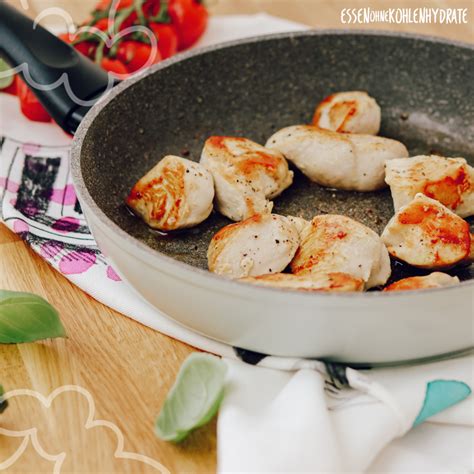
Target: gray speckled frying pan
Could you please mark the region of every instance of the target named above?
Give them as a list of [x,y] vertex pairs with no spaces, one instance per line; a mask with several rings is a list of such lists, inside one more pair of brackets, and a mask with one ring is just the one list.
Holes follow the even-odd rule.
[[[97,116],[84,139],[82,149],[82,166],[84,181],[91,195],[106,215],[128,233],[150,247],[191,265],[207,269],[206,252],[211,236],[230,221],[217,213],[196,228],[167,237],[161,236],[128,212],[123,200],[135,182],[166,154],[175,154],[199,161],[204,140],[211,135],[245,136],[263,144],[272,133],[285,126],[300,123],[310,123],[315,105],[330,93],[346,90],[366,90],[377,100],[383,111],[381,135],[403,141],[412,155],[436,153],[448,156],[464,156],[474,164],[474,55],[473,50],[411,37],[327,33],[288,35],[237,44],[227,48],[212,49],[201,55],[194,55],[147,76],[121,91]],[[329,190],[312,183],[298,171],[295,184],[275,201],[274,212],[310,218],[319,213],[337,213],[353,217],[380,233],[393,213],[390,192],[358,193]],[[473,275],[464,270],[460,275],[465,278]]]
[[[207,335],[249,349],[286,355],[329,357],[340,360],[384,362],[422,357],[472,346],[472,282],[465,282],[457,287],[394,296],[377,292],[360,295],[310,295],[255,287],[229,281],[200,270],[207,270],[206,250],[213,234],[230,221],[216,213],[195,229],[166,236],[153,231],[128,211],[123,202],[133,184],[165,154],[176,154],[198,161],[204,140],[211,135],[245,136],[262,144],[277,129],[299,123],[309,123],[316,104],[333,91],[366,90],[382,107],[381,135],[403,141],[412,155],[437,153],[449,156],[464,156],[474,165],[474,47],[463,44],[419,36],[385,33],[329,31],[315,31],[262,37],[185,54],[163,63],[140,76],[120,84],[86,116],[77,133],[73,153],[73,174],[85,212],[99,244],[108,252],[121,272],[147,299],[179,321]],[[294,184],[275,200],[274,212],[309,217],[322,213],[345,214],[380,232],[393,213],[390,192],[360,193],[326,190],[297,172]],[[454,270],[464,281],[474,278],[473,267]],[[394,264],[394,279],[413,271]],[[450,313],[450,326],[439,312]]]

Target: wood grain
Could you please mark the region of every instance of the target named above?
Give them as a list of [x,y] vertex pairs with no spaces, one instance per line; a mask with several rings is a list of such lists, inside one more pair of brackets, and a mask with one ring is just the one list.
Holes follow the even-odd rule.
[[[153,435],[153,422],[182,361],[193,349],[147,328],[109,309],[77,289],[34,253],[17,237],[0,224],[0,288],[32,292],[42,295],[58,309],[68,333],[68,339],[31,344],[0,346],[0,381],[6,390],[31,389],[45,395],[66,384],[74,384],[84,388],[91,394],[96,406],[95,417],[113,422],[124,433],[124,450],[145,455],[159,462],[172,472],[214,472],[216,461],[215,422],[197,432],[181,446],[163,443]],[[38,439],[48,453],[57,453],[64,450],[67,454],[63,472],[155,472],[144,463],[119,459],[113,455],[117,442],[114,432],[105,428],[84,429],[89,407],[84,396],[68,392],[58,397],[48,409],[32,397],[15,398],[1,418],[0,427],[16,431],[38,427]],[[321,28],[342,27],[339,16],[341,9],[371,6],[380,9],[394,6],[393,1],[267,0],[218,0],[212,8],[215,13],[251,13],[264,11]],[[470,25],[392,25],[390,29],[414,31],[468,41],[474,40],[472,14],[470,10]],[[30,0],[28,13],[33,16],[44,7],[61,6],[69,10],[77,22],[83,19],[95,0]],[[41,458],[30,445],[8,472],[52,472],[52,463]],[[421,1],[396,1],[396,7],[417,6],[472,8],[472,2]],[[0,463],[8,458],[20,447],[21,439],[0,436]],[[20,0],[7,0],[18,5]]]
[[[0,288],[21,291],[31,291],[44,297],[58,309],[69,337],[65,339],[32,344],[0,346],[0,380],[6,391],[27,387],[47,396],[56,388],[69,384],[79,385],[89,391],[96,404],[96,417],[116,424],[125,436],[125,450],[146,455],[160,462],[173,472],[212,472],[215,464],[215,427],[211,425],[192,436],[186,443],[179,447],[159,441],[153,433],[153,423],[166,394],[182,361],[193,349],[141,325],[105,307],[77,289],[28,248],[23,242],[1,225],[0,230]],[[13,401],[1,418],[1,427],[13,430],[22,430],[33,427],[46,434],[41,438],[45,451],[52,453],[68,448],[69,469],[64,465],[65,471],[104,472],[153,472],[142,463],[138,466],[113,457],[115,436],[110,430],[93,429],[88,432],[84,428],[87,405],[83,397],[71,394],[60,396],[52,411],[45,409],[31,397]],[[33,450],[15,463],[13,472],[38,472],[38,459]],[[18,445],[18,440],[10,437],[0,436],[0,463],[9,457]]]

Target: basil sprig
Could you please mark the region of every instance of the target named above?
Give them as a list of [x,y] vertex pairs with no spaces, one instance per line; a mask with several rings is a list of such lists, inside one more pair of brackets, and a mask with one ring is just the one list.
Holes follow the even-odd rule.
[[28,293],[0,290],[0,343],[18,343],[31,342],[48,338],[66,337],[66,332],[59,318],[57,311],[44,299],[36,295]]
[[175,383],[168,394],[155,425],[155,430],[159,438],[167,441],[180,442],[193,430],[204,425],[210,421],[217,412],[224,394],[224,384],[227,367],[225,363],[218,357],[202,353],[193,353],[182,364]]
[[8,88],[13,83],[14,79],[14,74],[9,72],[11,68],[7,62],[1,58],[0,59],[0,71],[1,75],[0,80],[0,90]]

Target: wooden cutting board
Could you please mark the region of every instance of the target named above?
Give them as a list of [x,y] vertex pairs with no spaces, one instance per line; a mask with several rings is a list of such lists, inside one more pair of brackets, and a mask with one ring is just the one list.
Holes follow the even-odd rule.
[[[215,470],[215,425],[211,424],[190,437],[183,445],[177,446],[159,441],[153,433],[153,423],[181,363],[193,349],[139,324],[107,308],[76,288],[34,253],[20,240],[0,223],[0,288],[34,292],[44,297],[58,309],[69,337],[62,340],[54,340],[31,344],[0,346],[0,381],[6,391],[29,388],[46,396],[62,385],[73,384],[88,390],[95,404],[94,417],[114,423],[123,433],[125,450],[146,455],[164,465],[172,472],[207,472]],[[115,433],[110,429],[100,428],[84,429],[89,405],[85,396],[72,390],[58,396],[49,409],[44,408],[40,402],[31,396],[15,397],[6,411],[0,417],[0,428],[18,431],[38,427],[40,442],[47,453],[55,453],[59,447],[68,452],[63,471],[104,472],[157,472],[153,468],[142,462],[118,459],[113,456],[117,442]],[[8,472],[41,472],[52,472],[53,463],[42,459],[30,446]],[[22,439],[0,435],[0,465],[20,447]]]
[[[153,432],[154,420],[182,361],[193,349],[147,328],[109,309],[85,294],[52,269],[0,223],[0,288],[34,292],[46,298],[58,309],[68,334],[68,339],[21,345],[0,346],[0,382],[6,390],[29,389],[46,396],[59,387],[69,384],[79,387],[59,394],[47,409],[40,400],[30,395],[19,395],[12,400],[8,409],[0,418],[0,431],[10,430],[9,436],[0,434],[0,468],[7,468],[3,463],[17,452],[18,458],[7,470],[11,472],[52,472],[55,460],[40,457],[31,440],[25,443],[26,430],[37,427],[37,438],[44,451],[51,454],[67,453],[62,472],[155,472],[160,465],[172,472],[214,472],[216,463],[215,422],[193,434],[186,442],[179,446],[158,441]],[[214,0],[216,13],[253,13],[261,10],[319,27],[341,27],[340,9],[372,6],[378,9],[393,7],[393,1],[267,0]],[[468,41],[474,40],[472,2],[442,1],[410,1],[395,2],[397,7],[417,6],[469,8],[470,25],[391,25],[390,29],[414,31]],[[86,15],[91,2],[82,0],[54,0],[54,5],[69,8],[78,22]],[[43,8],[51,6],[49,0],[30,0],[30,14],[34,15]],[[113,455],[123,435],[123,451],[145,455],[146,459],[128,459],[126,454]],[[110,422],[108,426],[87,426],[88,416]],[[21,0],[7,0],[19,6]]]

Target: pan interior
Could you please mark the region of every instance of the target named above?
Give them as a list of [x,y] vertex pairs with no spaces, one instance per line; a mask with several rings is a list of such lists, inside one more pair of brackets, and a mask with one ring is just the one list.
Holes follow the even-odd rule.
[[[380,135],[401,140],[408,148],[411,155],[432,153],[464,157],[474,166],[474,49],[410,37],[353,34],[327,34],[306,33],[240,44],[194,56],[148,75],[123,91],[104,107],[92,123],[83,141],[81,163],[85,184],[95,202],[111,220],[125,231],[151,248],[196,267],[207,269],[206,251],[213,234],[231,221],[214,212],[208,220],[193,229],[165,236],[151,229],[127,210],[123,202],[134,183],[166,154],[176,154],[198,162],[204,141],[211,135],[244,136],[263,144],[274,131],[286,126],[310,122],[315,105],[330,93],[346,90],[365,90],[377,100],[382,109],[382,127]],[[295,183],[274,201],[274,213],[310,218],[321,213],[344,214],[365,224],[380,233],[394,212],[389,190],[373,193],[358,193],[330,190],[316,185],[295,170]],[[394,264],[393,280],[415,272],[402,265]],[[473,265],[455,272],[462,280],[474,278]]]

